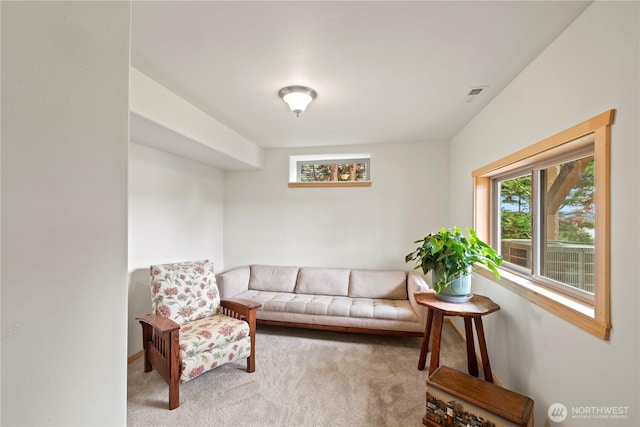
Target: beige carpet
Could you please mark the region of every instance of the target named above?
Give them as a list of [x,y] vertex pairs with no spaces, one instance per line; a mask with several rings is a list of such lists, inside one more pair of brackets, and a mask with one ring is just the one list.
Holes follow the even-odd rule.
[[[250,374],[245,371],[245,361],[224,365],[182,385],[180,392],[180,407],[172,411],[167,410],[168,386],[155,371],[147,374],[143,373],[143,362],[140,358],[128,366],[128,426],[221,426],[226,427],[245,426],[322,427],[333,426],[404,427],[421,426],[425,408],[425,382],[428,369],[418,371],[417,366],[422,338],[380,336],[259,326],[256,338],[256,371]],[[465,344],[447,321],[443,330],[441,364],[466,372]]]

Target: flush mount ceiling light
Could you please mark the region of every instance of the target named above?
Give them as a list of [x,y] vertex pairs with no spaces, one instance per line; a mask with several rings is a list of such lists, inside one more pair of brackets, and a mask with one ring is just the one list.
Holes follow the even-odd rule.
[[296,117],[299,117],[300,113],[304,111],[310,102],[317,97],[316,91],[310,88],[303,86],[288,86],[281,89],[278,93],[281,98],[288,104],[292,112],[296,113]]

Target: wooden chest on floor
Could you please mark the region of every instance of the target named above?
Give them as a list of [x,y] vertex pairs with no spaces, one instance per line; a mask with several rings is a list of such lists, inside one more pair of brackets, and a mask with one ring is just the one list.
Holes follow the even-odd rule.
[[520,426],[533,427],[533,400],[527,397],[444,366],[440,366],[427,380],[426,401],[426,413],[423,419],[423,424],[430,427],[449,426]]

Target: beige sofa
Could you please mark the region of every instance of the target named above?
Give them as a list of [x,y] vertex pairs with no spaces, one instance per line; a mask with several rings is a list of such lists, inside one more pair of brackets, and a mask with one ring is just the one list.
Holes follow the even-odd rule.
[[256,313],[258,323],[309,328],[382,334],[419,336],[423,334],[426,317],[426,308],[415,303],[414,292],[427,292],[430,288],[421,275],[415,272],[279,266],[253,265],[234,269],[218,275],[217,280],[222,299],[239,298],[256,302],[263,306]]

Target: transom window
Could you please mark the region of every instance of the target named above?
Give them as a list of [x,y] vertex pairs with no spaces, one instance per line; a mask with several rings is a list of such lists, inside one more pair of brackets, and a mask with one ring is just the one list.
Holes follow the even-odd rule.
[[370,154],[366,153],[358,153],[354,154],[331,154],[290,156],[289,167],[289,187],[300,186],[369,186],[371,182],[370,175]]
[[[609,237],[609,210],[610,126],[613,122],[614,110],[610,110],[540,142],[503,158],[473,172],[474,188],[474,225],[480,237],[489,241],[503,257],[501,284],[544,308],[603,339],[608,339],[610,330]],[[491,279],[493,275],[479,270],[484,276]]]

